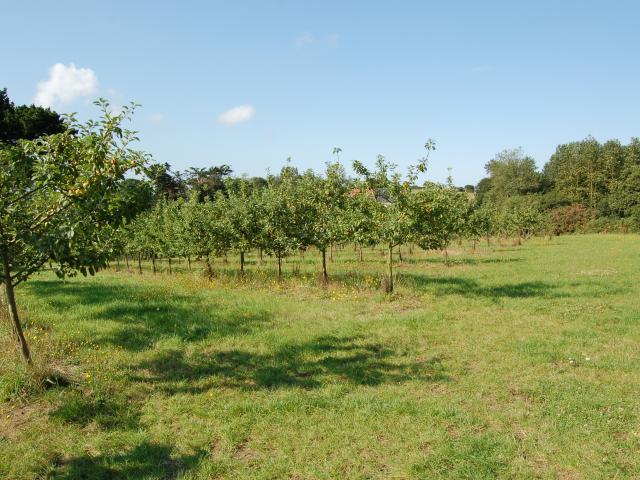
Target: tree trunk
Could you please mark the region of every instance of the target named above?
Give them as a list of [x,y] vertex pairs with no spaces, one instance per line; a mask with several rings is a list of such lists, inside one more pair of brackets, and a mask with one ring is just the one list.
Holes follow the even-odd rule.
[[189,256],[191,255],[187,256],[187,259],[189,272],[192,272],[191,257]]
[[240,272],[243,276],[244,274],[245,256],[245,252],[241,250],[240,255]]
[[402,246],[398,245],[398,257],[400,262],[404,261],[403,260],[401,251],[401,247]]
[[153,274],[155,274],[157,270],[156,269],[156,259],[155,254],[153,254],[151,255],[152,265],[152,270]]
[[325,287],[328,283],[328,278],[326,262],[326,248],[325,248],[321,250],[322,258],[322,282]]
[[359,261],[361,262],[365,261],[363,259],[363,250],[362,246],[360,246],[359,251]]
[[259,264],[262,265],[263,261],[263,252],[261,246],[259,249],[258,247],[259,259]]
[[116,257],[116,272],[119,272],[120,270],[120,258],[118,257]]
[[206,261],[206,269],[207,275],[210,281],[213,277],[213,272],[209,256],[207,254]]
[[138,254],[138,267],[139,273],[141,276],[143,272],[142,268],[141,259],[141,254]]
[[490,235],[488,234],[487,233],[486,238],[487,245],[489,248],[490,244]]
[[445,263],[445,264],[448,268],[449,264],[448,250],[446,246],[444,249]]
[[330,250],[330,261],[333,262],[333,246],[332,244],[329,246]]
[[169,274],[171,275],[172,273],[172,259],[170,256],[168,259]]
[[282,279],[282,257],[278,255],[277,257],[278,269],[278,281],[281,281]]
[[125,255],[125,259],[127,271],[129,271],[130,270],[129,259],[128,255]]
[[475,238],[474,238],[472,242],[473,242],[472,245],[473,243],[472,252],[475,253],[476,251],[476,244],[477,242]]
[[389,243],[388,250],[388,257],[387,261],[388,265],[388,277],[386,287],[386,293],[392,293],[394,289],[393,266],[393,245]]
[[5,249],[3,256],[4,275],[5,295],[8,307],[10,319],[15,333],[17,335],[23,358],[30,366],[32,363],[30,351],[25,337],[23,332],[18,313],[15,297],[14,288],[12,283],[10,262],[8,253]]

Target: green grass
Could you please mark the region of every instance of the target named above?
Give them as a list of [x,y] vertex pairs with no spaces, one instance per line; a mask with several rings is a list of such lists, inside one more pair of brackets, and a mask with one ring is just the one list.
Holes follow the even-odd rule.
[[234,265],[216,261],[218,277],[209,284],[199,273],[174,275],[103,272],[93,279],[73,279],[63,284],[45,273],[19,288],[19,300],[39,372],[52,364],[74,381],[69,385],[39,390],[17,360],[5,330],[0,374],[0,479],[42,478],[323,479],[640,478],[640,236],[592,235],[530,241],[521,247],[482,247],[474,255],[466,248],[452,252],[452,267],[443,266],[441,255],[403,252],[405,261],[398,267],[397,293],[388,297],[377,288],[384,260],[378,251],[366,251],[366,262],[360,265],[352,248],[343,249],[329,266],[332,283],[326,291],[318,287],[318,257],[309,253],[286,264],[287,276],[282,284],[274,283],[273,262],[259,268],[251,257],[246,278],[238,279]]

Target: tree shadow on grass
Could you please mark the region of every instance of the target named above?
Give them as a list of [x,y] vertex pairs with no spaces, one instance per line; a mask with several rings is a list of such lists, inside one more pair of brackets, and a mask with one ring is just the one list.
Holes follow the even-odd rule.
[[437,296],[458,295],[470,298],[485,298],[497,301],[504,298],[518,299],[523,298],[544,298],[548,299],[567,298],[601,298],[616,295],[626,294],[631,290],[627,287],[612,285],[606,282],[598,281],[573,282],[560,284],[536,280],[531,281],[484,285],[472,279],[460,277],[436,277],[421,275],[410,272],[402,272],[398,277],[398,283],[416,291],[435,294]]
[[[74,456],[60,454],[53,461],[53,470],[47,478],[62,479],[140,479],[145,478],[174,479],[195,467],[204,455],[200,454],[181,456],[172,455],[172,446],[145,441],[126,451],[119,449],[117,453],[107,454],[86,449],[84,453]],[[58,407],[49,414],[52,419],[92,430],[96,426],[102,431],[125,432],[141,432],[145,429],[140,422],[141,412],[138,405],[129,401],[126,396],[117,394],[107,395],[83,391],[74,390],[65,392]]]
[[[522,257],[487,257],[477,256],[473,257],[467,256],[449,256],[449,262],[450,266],[463,265],[501,264],[521,262],[524,261]],[[415,265],[426,264],[445,264],[445,259],[443,255],[434,255],[423,258],[403,258],[403,262],[399,262],[400,267],[403,264]]]
[[92,343],[116,345],[128,351],[143,351],[153,347],[156,342],[163,338],[177,338],[184,342],[197,342],[205,339],[247,334],[271,321],[272,314],[265,309],[258,310],[253,306],[235,305],[231,308],[223,308],[211,303],[211,299],[203,299],[196,294],[186,295],[174,292],[169,293],[164,289],[148,284],[136,285],[104,285],[87,282],[62,284],[55,281],[36,281],[30,282],[30,286],[37,295],[59,311],[71,311],[80,306],[92,306],[96,309],[78,319],[82,321],[110,321],[120,323],[119,328],[99,329],[91,336]]
[[362,337],[345,337],[323,336],[308,342],[284,345],[270,353],[258,353],[236,349],[206,353],[197,353],[188,357],[183,350],[165,350],[148,360],[141,362],[135,370],[133,381],[144,382],[169,394],[182,393],[199,393],[217,387],[230,387],[250,390],[288,388],[295,387],[307,389],[319,388],[328,383],[346,383],[354,385],[374,386],[386,383],[400,383],[413,380],[424,382],[442,382],[451,380],[446,373],[440,356],[434,356],[422,361],[407,361],[405,357],[378,343],[373,343]]
[[55,463],[55,471],[48,478],[64,480],[77,480],[81,479],[102,480],[120,480],[149,478],[164,479],[175,479],[197,466],[204,454],[184,455],[180,456],[172,455],[172,448],[168,446],[149,442],[143,442],[129,451],[123,453],[90,455],[89,453],[74,457],[57,459]]
[[403,272],[399,278],[399,282],[417,291],[433,293],[438,296],[453,295],[459,295],[467,297],[482,297],[497,300],[501,298],[561,297],[566,295],[558,291],[556,285],[540,281],[533,281],[484,286],[472,279],[457,277],[431,277]]
[[[59,454],[52,463],[53,470],[47,478],[60,479],[140,479],[144,478],[175,479],[196,466],[204,455],[203,453],[185,456],[172,455],[172,446],[157,444],[146,441],[124,452],[120,449],[117,453],[105,454],[85,449],[85,453],[75,456]],[[91,429],[90,425],[98,426],[102,431],[125,432],[141,432],[145,428],[140,424],[141,413],[137,405],[128,401],[123,395],[115,395],[107,396],[77,391],[70,391],[65,394],[58,408],[50,413],[50,418],[69,424]]]
[[103,429],[134,429],[139,427],[140,412],[133,405],[127,404],[126,400],[118,402],[118,399],[84,394],[75,390],[64,396],[63,401],[58,408],[50,413],[51,417],[63,422],[75,424],[84,427],[93,422]]

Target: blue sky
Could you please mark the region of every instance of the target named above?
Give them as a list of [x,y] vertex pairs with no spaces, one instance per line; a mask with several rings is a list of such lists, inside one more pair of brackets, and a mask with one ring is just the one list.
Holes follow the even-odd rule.
[[484,164],[499,150],[521,146],[542,166],[558,144],[594,135],[597,139],[619,138],[625,142],[640,134],[640,2],[634,1],[440,1],[320,1],[308,0],[167,2],[163,1],[1,1],[3,47],[0,51],[0,83],[16,103],[38,102],[52,105],[57,111],[77,111],[83,119],[95,113],[89,100],[102,95],[119,104],[132,100],[142,104],[133,125],[141,135],[142,145],[158,161],[170,163],[175,169],[228,163],[237,174],[263,175],[268,167],[276,172],[290,155],[296,166],[321,170],[335,145],[341,147],[343,164],[357,158],[371,165],[380,152],[403,168],[424,154],[424,141],[431,136],[437,143],[427,177],[443,181],[449,167],[457,184],[475,183],[484,175]]

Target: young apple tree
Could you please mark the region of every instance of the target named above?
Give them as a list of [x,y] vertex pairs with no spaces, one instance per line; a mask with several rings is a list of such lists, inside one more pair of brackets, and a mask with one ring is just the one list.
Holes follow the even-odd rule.
[[104,227],[120,221],[113,214],[111,206],[113,195],[126,172],[140,170],[146,159],[146,155],[131,148],[137,139],[134,132],[123,128],[122,123],[129,119],[135,106],[126,107],[118,114],[109,113],[107,101],[101,100],[96,102],[103,112],[99,120],[80,124],[71,116],[68,120],[68,127],[64,132],[29,140],[18,141],[17,145],[1,146],[0,152],[0,283],[4,288],[11,322],[25,360],[31,364],[31,356],[19,317],[14,289],[48,264],[61,277],[79,271],[84,275],[93,273],[106,264],[109,253],[102,248],[111,229]]
[[204,259],[208,278],[212,278],[214,274],[210,257],[223,254],[228,251],[230,235],[223,220],[224,210],[219,196],[212,201],[206,197],[204,202],[199,202],[197,195],[193,195],[183,205],[183,231],[184,238],[190,241],[189,252],[193,253],[197,258]]
[[355,187],[360,195],[364,195],[363,201],[371,210],[371,223],[378,241],[387,247],[387,275],[385,283],[385,291],[390,294],[394,289],[393,262],[393,249],[409,240],[412,234],[409,207],[413,195],[409,181],[402,181],[401,176],[396,171],[396,165],[389,162],[381,155],[377,155],[376,170],[372,172],[360,162],[354,162],[353,169],[362,177]]
[[412,227],[415,241],[422,249],[439,249],[445,251],[445,264],[449,266],[448,255],[448,246],[455,237],[464,234],[468,209],[468,200],[464,192],[460,192],[451,185],[444,185],[428,182],[416,193],[412,206]]
[[305,176],[304,188],[309,206],[313,213],[309,217],[310,243],[320,251],[322,262],[322,284],[327,285],[328,279],[326,256],[327,248],[332,248],[332,246],[343,241],[347,231],[344,212],[346,203],[347,185],[346,175],[342,166],[337,163],[328,163],[325,178],[309,175]]
[[228,182],[227,187],[227,197],[225,203],[226,205],[224,219],[227,224],[227,228],[231,236],[231,242],[233,249],[240,255],[240,272],[243,276],[245,268],[245,254],[253,248],[257,247],[260,234],[260,220],[262,211],[258,195],[253,189],[249,181],[242,179],[238,181]]
[[278,266],[278,279],[282,280],[282,260],[293,252],[307,246],[308,236],[308,229],[307,218],[310,212],[307,205],[308,199],[301,187],[298,173],[292,167],[284,167],[279,177],[270,177],[268,186],[260,191],[259,199],[261,212],[260,229],[260,243],[263,247],[265,252],[276,257]]

